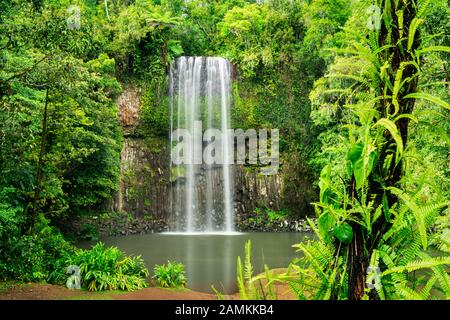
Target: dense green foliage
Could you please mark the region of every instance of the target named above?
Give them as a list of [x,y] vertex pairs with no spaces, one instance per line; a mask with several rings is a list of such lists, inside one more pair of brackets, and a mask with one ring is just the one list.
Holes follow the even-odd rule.
[[172,288],[185,287],[187,283],[187,280],[185,276],[185,266],[181,263],[167,261],[169,262],[167,264],[157,265],[154,268],[154,274],[153,279],[155,279],[157,286],[165,288]]
[[[77,48],[66,48],[67,42],[51,32],[38,29],[43,35],[29,40],[29,34],[35,28],[41,27],[52,30],[66,21],[57,12],[62,9],[49,6],[36,13],[31,6],[22,4],[19,11],[14,7],[7,11],[2,11],[2,27],[12,29],[1,33],[2,55],[0,106],[1,133],[0,168],[2,175],[0,179],[0,189],[4,195],[2,203],[11,215],[8,223],[16,223],[21,226],[18,232],[23,234],[34,228],[38,213],[45,213],[45,217],[55,222],[100,203],[117,189],[119,174],[120,131],[116,118],[117,108],[114,101],[120,91],[120,86],[114,75],[115,67],[114,60],[102,53],[96,58],[82,60],[82,56],[73,52]],[[87,35],[69,32],[70,36],[78,39],[70,39],[76,44]],[[26,16],[34,16],[33,21]]]
[[277,211],[264,207],[257,207],[246,219],[246,223],[260,225],[265,225],[269,227],[273,224],[278,222],[283,222],[289,214],[286,210],[281,210]]
[[[421,80],[428,71],[426,60],[429,53],[450,51],[448,47],[434,45],[426,40],[426,29],[420,27],[427,19],[429,1],[416,3],[410,2],[381,1],[377,4],[383,9],[379,29],[366,31],[367,37],[347,32],[352,42],[338,52],[327,77],[319,84],[323,103],[331,103],[345,108],[339,118],[348,125],[341,129],[348,138],[341,140],[347,167],[337,166],[335,173],[341,181],[332,181],[332,166],[325,167],[320,179],[321,195],[317,208],[320,216],[318,230],[321,238],[330,246],[328,250],[332,257],[324,275],[333,275],[322,283],[327,283],[327,290],[317,292],[335,298],[348,297],[352,299],[369,298],[428,298],[434,285],[448,298],[450,291],[448,275],[442,265],[449,263],[448,257],[430,257],[427,248],[430,235],[430,228],[439,214],[447,214],[442,209],[448,207],[447,189],[429,189],[435,182],[428,183],[422,179],[427,174],[417,167],[415,160],[415,139],[411,139],[409,129],[414,127],[414,123],[425,123],[437,106],[449,109],[449,104],[441,99],[439,90],[432,92]],[[431,275],[422,279],[417,278],[414,271],[431,268]],[[377,267],[380,271],[373,290],[366,288],[366,282],[372,281]],[[348,231],[348,237],[341,234],[343,224]],[[437,160],[446,154],[438,152],[433,155]],[[436,65],[443,64],[442,60],[431,57]],[[415,106],[423,102],[421,112],[416,112]],[[338,244],[327,235],[331,229]],[[306,252],[308,248],[300,247],[301,251]]]
[[[287,274],[274,276],[266,272],[268,287],[275,281],[287,281],[300,299],[383,299],[449,297],[448,257],[449,251],[449,104],[449,3],[444,0],[401,1],[397,0],[280,0],[265,1],[239,0],[209,1],[202,0],[68,1],[43,0],[39,1],[0,0],[0,279],[64,283],[65,269],[70,263],[80,265],[83,284],[89,290],[121,289],[130,290],[145,287],[148,274],[140,258],[125,257],[118,249],[97,245],[91,250],[77,250],[67,243],[58,230],[76,216],[92,214],[119,189],[121,134],[116,100],[124,88],[139,87],[140,123],[132,134],[140,138],[167,137],[169,126],[167,87],[170,66],[179,55],[225,56],[233,65],[233,126],[243,128],[279,128],[281,137],[280,145],[283,182],[282,211],[257,210],[250,219],[269,224],[282,220],[286,215],[303,216],[317,212],[318,225],[311,224],[319,239],[297,245],[304,258],[292,263]],[[274,298],[252,274],[249,243],[244,265],[238,268],[238,281],[242,297]],[[182,264],[170,263],[155,268],[155,279],[160,286],[173,287],[186,285]],[[377,11],[369,10],[374,3],[380,7],[379,27],[369,28],[368,21]]]
[[90,291],[115,290],[125,290],[130,291],[143,288],[148,285],[147,280],[149,273],[140,257],[132,257],[126,256],[118,249],[114,247],[107,248],[100,242],[94,246],[89,250],[77,250],[74,254],[64,257],[55,263],[63,269],[54,271],[50,276],[50,281],[58,283],[65,283],[66,277],[64,273],[66,267],[72,265],[78,266],[80,269],[81,282],[83,287]]
[[[318,226],[310,223],[319,239],[296,245],[303,258],[293,262],[286,274],[267,277],[270,283],[277,281],[287,282],[299,299],[422,299],[450,297],[450,281],[447,268],[450,263],[447,248],[448,232],[442,233],[437,242],[441,252],[430,252],[429,243],[436,239],[435,231],[448,229],[448,168],[439,165],[440,161],[448,162],[448,134],[439,130],[448,126],[448,77],[446,73],[435,75],[432,70],[439,66],[445,68],[449,47],[441,45],[449,40],[441,35],[427,35],[428,30],[448,28],[431,18],[438,8],[447,12],[449,8],[445,2],[421,2],[384,0],[376,2],[381,9],[380,28],[363,28],[368,19],[363,13],[369,4],[363,1],[361,7],[355,9],[341,36],[347,39],[344,46],[334,49],[336,56],[325,77],[317,81],[311,97],[316,106],[311,118],[323,128],[321,158],[325,165],[319,179],[320,201],[316,203]],[[422,139],[433,139],[436,129],[442,133],[443,144],[436,141],[425,146]],[[434,87],[429,86],[430,77],[437,81]]]
[[[19,228],[13,218],[6,217],[14,222],[6,224],[4,219],[4,215],[0,221],[2,222],[2,232],[0,240],[0,281],[11,279],[16,279],[20,281],[36,281],[36,282],[49,280],[52,273],[57,272],[65,273],[55,262],[74,253],[75,249],[66,242],[60,233],[53,228],[49,226],[47,221],[41,217],[37,223],[36,233],[32,235],[22,235],[21,237],[15,229]],[[65,268],[65,265],[60,267]],[[3,227],[9,228],[8,230]]]
[[[62,227],[77,215],[88,214],[113,195],[118,187],[121,138],[115,101],[121,90],[122,84],[142,87],[140,125],[134,134],[165,136],[168,130],[167,81],[171,62],[179,55],[221,55],[229,58],[236,67],[234,122],[239,127],[279,127],[282,131],[282,147],[290,169],[285,189],[286,204],[293,212],[303,214],[309,210],[309,202],[315,197],[312,188],[312,173],[304,161],[310,148],[303,141],[313,140],[309,127],[309,103],[307,93],[315,78],[323,73],[326,57],[320,51],[329,40],[328,32],[336,32],[349,15],[349,7],[344,0],[330,5],[329,15],[319,14],[326,2],[283,1],[259,5],[252,1],[234,0],[219,2],[185,1],[50,1],[25,2],[13,0],[0,2],[0,170],[0,215],[1,257],[10,270],[2,276],[11,278],[46,279],[49,270],[42,266],[43,257],[37,254],[22,261],[36,260],[34,276],[30,277],[21,264],[8,259],[31,253],[29,247],[36,244],[36,252],[44,252],[38,238],[43,229],[42,224]],[[296,190],[300,183],[305,191],[300,196]]]
[[52,280],[52,273],[64,272],[65,266],[57,264],[59,260],[66,258],[75,252],[54,227],[72,216],[101,203],[117,190],[119,174],[119,157],[121,142],[115,100],[122,89],[115,76],[115,61],[99,50],[102,39],[98,39],[93,31],[92,21],[88,17],[93,11],[86,7],[85,28],[78,30],[67,30],[66,19],[66,8],[69,3],[42,2],[2,1],[0,13],[0,54],[1,58],[0,81],[0,170],[2,174],[0,180],[0,243],[1,279],[11,278],[26,281]]
[[[283,192],[285,205],[293,214],[304,215],[312,210],[308,203],[315,199],[313,180],[320,170],[306,161],[317,147],[309,116],[311,108],[307,95],[315,79],[323,74],[329,55],[323,49],[338,41],[330,36],[344,24],[350,13],[350,7],[347,1],[314,1],[310,3],[301,1],[278,1],[260,5],[252,1],[190,2],[166,1],[105,2],[81,1],[70,2],[43,1],[35,5],[14,1],[2,2],[1,70],[0,79],[1,89],[2,126],[1,171],[9,174],[2,176],[1,186],[13,187],[32,221],[41,209],[55,222],[99,205],[118,188],[118,166],[120,147],[120,132],[116,121],[117,107],[114,103],[121,89],[119,81],[142,88],[140,127],[133,134],[168,136],[167,79],[171,62],[179,55],[222,55],[235,64],[235,78],[233,118],[234,126],[244,128],[279,128],[281,132],[281,150],[287,178]],[[67,29],[67,20],[75,17],[68,11],[69,5],[76,5],[80,11],[80,28]],[[294,190],[305,190],[300,194]]]
[[77,249],[70,245],[55,228],[49,226],[47,220],[40,216],[33,235],[13,236],[3,236],[0,248],[0,280],[15,279],[21,281],[33,281],[37,282],[44,281],[57,284],[65,284],[68,278],[67,267],[71,265],[79,266],[82,287],[90,291],[113,290],[136,290],[147,286],[147,278],[149,274],[140,257],[129,257],[115,247],[105,248],[103,244],[99,243],[90,250]]

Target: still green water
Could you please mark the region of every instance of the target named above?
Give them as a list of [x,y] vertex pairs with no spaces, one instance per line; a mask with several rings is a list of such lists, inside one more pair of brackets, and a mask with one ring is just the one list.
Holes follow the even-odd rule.
[[[252,261],[256,273],[263,272],[265,263],[271,268],[286,267],[292,259],[299,255],[292,246],[304,240],[308,233],[247,233],[225,234],[186,234],[161,233],[157,234],[133,235],[121,237],[110,237],[99,239],[109,246],[115,246],[123,250],[126,254],[141,255],[152,276],[154,264],[165,264],[168,260],[181,262],[185,265],[189,288],[197,291],[212,292],[211,285],[223,293],[233,293],[237,291],[236,278],[236,263],[238,255],[244,258],[244,245],[247,240],[252,240]],[[89,248],[93,243],[91,242],[82,242],[79,247]]]

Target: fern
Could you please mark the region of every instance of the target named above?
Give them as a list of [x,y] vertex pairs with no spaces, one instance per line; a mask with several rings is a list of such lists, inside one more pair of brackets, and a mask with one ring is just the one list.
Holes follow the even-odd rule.
[[430,297],[431,294],[431,291],[433,288],[437,280],[437,278],[435,275],[431,277],[430,278],[422,290],[421,289],[419,293],[425,301],[426,300]]
[[[241,259],[242,258],[238,257],[237,262],[237,280],[239,292],[241,299],[244,300],[252,299],[253,300],[265,299],[266,297],[265,289],[261,285],[260,281],[264,276],[253,277],[253,268],[251,260],[251,242],[249,239],[245,244],[245,252],[244,265],[242,265]],[[260,287],[260,290],[255,285],[256,281]]]
[[417,93],[412,93],[405,96],[403,97],[406,99],[424,99],[433,103],[440,106],[450,110],[450,104],[430,94],[422,92],[415,92]]
[[[423,115],[414,111],[416,100],[423,100],[450,110],[450,104],[444,99],[419,89],[425,70],[422,55],[433,52],[450,52],[450,48],[442,46],[423,47],[419,35],[426,20],[427,8],[431,0],[415,2],[406,1],[382,0],[382,28],[363,35],[347,27],[342,30],[349,37],[355,36],[353,42],[345,47],[331,50],[336,56],[325,77],[316,82],[314,91],[310,94],[313,105],[321,111],[331,107],[334,120],[341,125],[345,134],[340,135],[342,144],[348,150],[347,157],[336,171],[329,165],[322,172],[319,183],[320,191],[320,201],[314,204],[319,217],[318,227],[309,222],[318,239],[294,245],[302,257],[293,264],[290,271],[272,278],[272,281],[286,282],[299,299],[329,299],[368,298],[375,296],[381,299],[430,299],[438,291],[450,298],[448,269],[450,261],[448,256],[429,257],[426,253],[431,244],[440,245],[430,238],[430,232],[440,211],[449,205],[449,201],[437,197],[430,201],[421,199],[424,189],[429,188],[428,178],[424,175],[417,179],[408,171],[414,149],[408,142],[408,125],[424,123]],[[365,278],[369,287],[363,292],[349,292],[349,281],[364,281],[360,274],[356,277],[348,272],[347,263],[349,257],[368,263],[374,268],[379,268],[379,278],[373,288],[370,281],[376,274],[368,270]],[[340,242],[336,236],[332,236],[335,225],[347,224],[359,238],[350,242]],[[415,277],[418,270],[422,275]]]
[[396,188],[392,187],[389,189],[402,200],[406,205],[410,209],[414,216],[416,221],[423,247],[425,250],[427,247],[427,242],[426,219],[429,215],[437,210],[449,205],[449,202],[437,203],[438,204],[427,205],[420,207],[416,204],[414,202],[409,195],[402,191]]
[[419,25],[425,21],[423,19],[415,18],[414,18],[411,23],[409,27],[408,42],[408,46],[407,44],[408,51],[411,50],[413,43],[416,38],[416,32]]
[[242,265],[240,256],[237,259],[237,281],[239,293],[242,300],[248,300],[248,297],[247,290],[244,278]]
[[411,262],[408,263],[404,266],[399,266],[391,268],[383,272],[382,275],[383,276],[393,273],[410,272],[422,269],[436,267],[436,266],[445,265],[450,265],[450,257],[439,257],[435,258],[431,258],[424,260],[418,260]]
[[391,120],[384,118],[379,119],[375,125],[375,126],[380,125],[387,129],[390,133],[396,143],[396,147],[397,151],[396,152],[396,156],[397,162],[398,162],[403,153],[403,141],[400,135],[397,127],[394,122],[390,121]]
[[[440,288],[446,296],[447,299],[450,299],[450,277],[446,269],[447,267],[448,269],[448,262],[447,265],[438,265],[431,267],[432,270],[434,275],[437,279],[439,283],[440,287]],[[430,258],[426,253],[420,252],[419,255],[422,259],[430,259]]]
[[419,293],[410,288],[406,285],[402,283],[395,283],[394,286],[399,296],[399,298],[407,300],[423,300],[423,296]]

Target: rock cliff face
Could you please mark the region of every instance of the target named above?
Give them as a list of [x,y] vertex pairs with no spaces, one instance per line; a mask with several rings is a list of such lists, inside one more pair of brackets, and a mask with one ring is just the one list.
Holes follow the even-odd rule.
[[119,115],[119,119],[122,127],[123,137],[123,148],[121,154],[121,172],[120,187],[117,193],[105,206],[108,211],[118,211],[130,213],[136,218],[149,217],[157,219],[166,219],[169,214],[169,166],[168,139],[157,137],[142,137],[135,134],[137,126],[139,125],[140,105],[141,104],[140,97],[142,94],[138,88],[129,86],[124,88],[123,93],[118,97]]
[[132,87],[126,87],[122,93],[119,97],[117,102],[119,107],[119,117],[121,125],[125,135],[132,133],[134,129],[135,129],[139,122],[140,104],[140,97],[139,99],[141,93],[139,89]]
[[121,176],[120,189],[110,205],[110,208],[114,211],[122,211],[131,213],[136,217],[152,216],[156,218],[164,218],[168,216],[169,210],[168,175],[168,154],[166,141],[158,139],[142,139],[127,137],[124,140],[123,149],[121,155]]
[[[152,216],[159,219],[170,219],[170,197],[172,190],[172,183],[169,178],[170,160],[168,146],[168,141],[157,139],[142,139],[125,137],[121,157],[121,178],[120,189],[108,205],[109,209],[113,211],[121,211],[132,213],[134,217]],[[265,206],[274,210],[281,209],[281,198],[282,182],[281,175],[263,176],[254,170],[250,170],[238,165],[235,169],[234,181],[235,187],[235,208],[237,214],[249,212],[258,206]],[[217,178],[217,187],[221,189],[221,180]],[[205,190],[198,190],[199,193],[205,193]]]
[[[107,210],[114,211],[122,211],[131,214],[136,218],[147,217],[168,221],[172,220],[170,201],[173,183],[170,179],[170,161],[168,137],[139,137],[134,134],[139,122],[140,91],[132,86],[124,89],[118,101],[120,109],[120,120],[123,128],[124,138],[123,149],[121,155],[121,180],[119,192],[105,205]],[[275,175],[265,176],[259,174],[259,170],[251,169],[241,166],[236,166],[234,172],[235,198],[235,211],[237,215],[244,215],[257,207],[264,206],[273,210],[282,209],[291,199],[285,199],[285,175],[284,168]],[[220,189],[220,180],[217,185]],[[307,196],[304,201],[309,201]]]
[[261,175],[258,170],[250,170],[242,166],[238,166],[235,171],[235,193],[236,209],[238,214],[249,212],[259,206],[264,206],[273,210],[280,210],[282,207],[282,192],[283,188],[282,177],[282,172],[275,175]]

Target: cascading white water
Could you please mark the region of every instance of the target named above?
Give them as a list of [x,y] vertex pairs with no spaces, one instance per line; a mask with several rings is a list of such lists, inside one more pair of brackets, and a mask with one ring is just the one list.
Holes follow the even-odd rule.
[[[233,173],[234,148],[230,128],[230,112],[231,102],[230,93],[231,65],[226,59],[215,57],[181,57],[176,60],[172,69],[170,78],[171,134],[177,129],[187,129],[193,139],[183,139],[183,154],[188,163],[175,165],[173,159],[173,153],[171,153],[171,180],[172,184],[171,205],[174,218],[176,231],[197,232],[234,232]],[[220,137],[214,137],[220,142],[220,149],[218,153],[219,161],[205,164],[202,160],[206,142],[202,141],[202,131],[208,129],[220,129]],[[171,148],[181,141],[176,137],[171,136]]]

